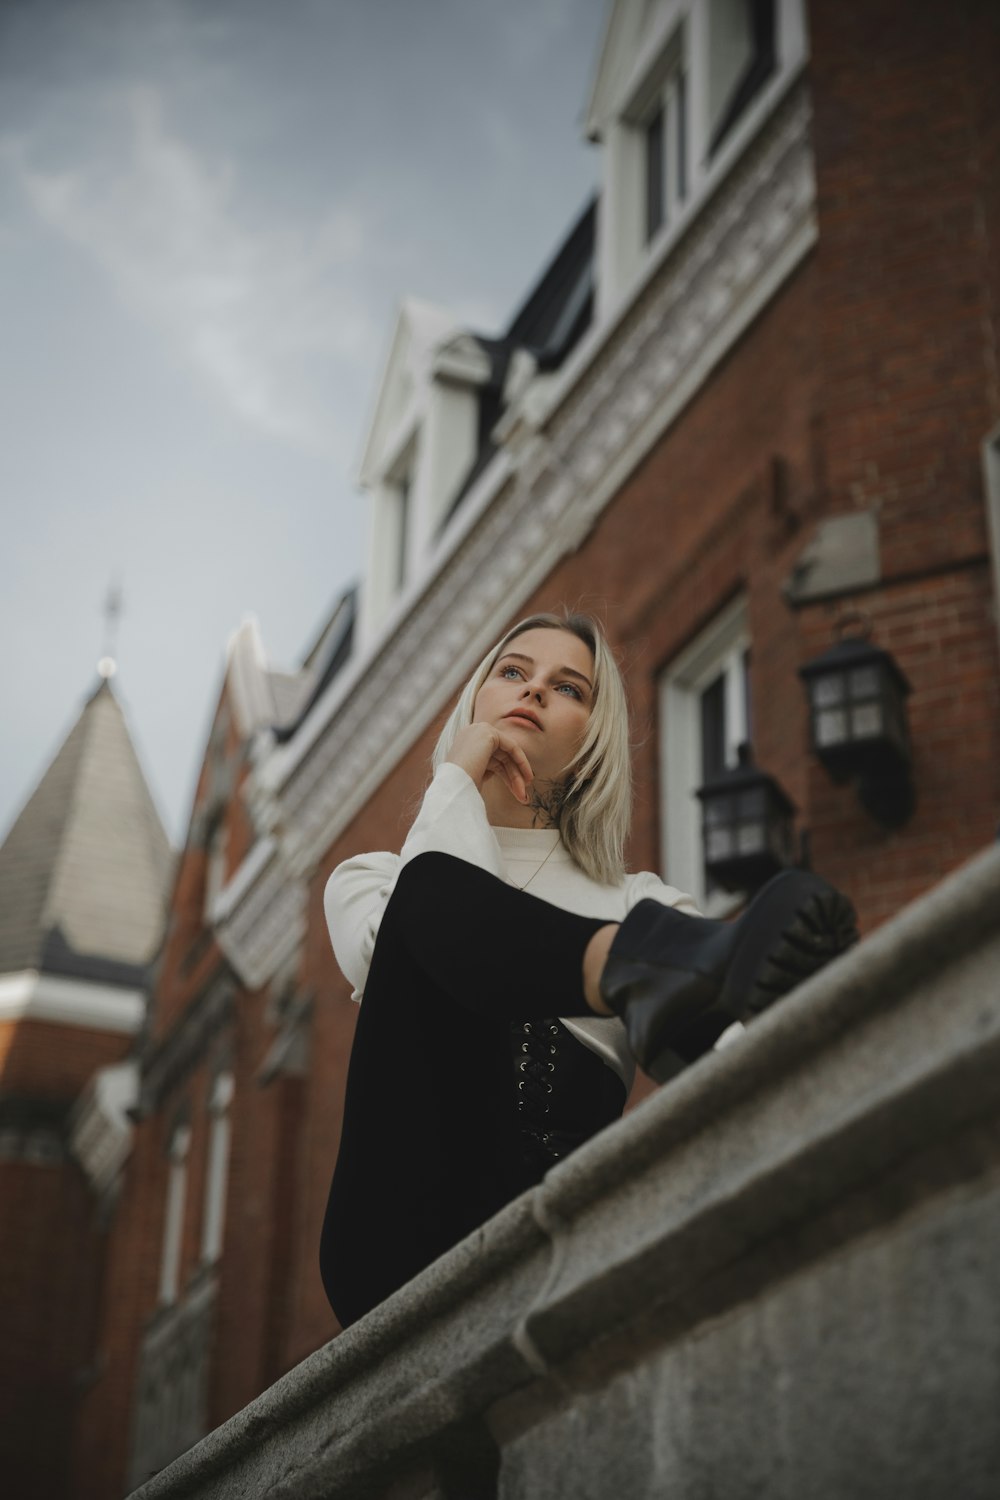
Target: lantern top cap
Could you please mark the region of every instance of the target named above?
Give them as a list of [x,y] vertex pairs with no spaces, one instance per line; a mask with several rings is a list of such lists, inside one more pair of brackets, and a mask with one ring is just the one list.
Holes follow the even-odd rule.
[[805,681],[834,672],[838,672],[862,666],[875,665],[883,667],[895,681],[901,692],[908,694],[911,690],[911,685],[891,653],[858,636],[839,641],[820,655],[799,668],[799,676]]
[[718,794],[730,794],[751,789],[766,788],[774,802],[780,807],[781,811],[790,815],[795,812],[795,806],[776,779],[752,764],[748,755],[741,755],[741,762],[738,766],[725,769],[719,772],[697,790],[696,794],[703,802]]

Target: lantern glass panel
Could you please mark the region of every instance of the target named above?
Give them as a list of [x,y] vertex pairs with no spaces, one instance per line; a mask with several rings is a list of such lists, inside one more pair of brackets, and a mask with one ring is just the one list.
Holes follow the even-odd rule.
[[879,696],[879,671],[877,666],[870,665],[853,669],[850,674],[850,690],[852,698],[857,699],[873,698]]
[[834,672],[814,679],[811,685],[812,700],[816,708],[822,709],[843,702],[845,694],[845,680],[842,674]]
[[709,861],[715,861],[729,857],[733,851],[733,838],[731,829],[719,828],[708,830],[706,842],[706,855]]
[[734,799],[728,795],[717,793],[705,799],[703,810],[703,819],[706,827],[714,827],[725,826],[732,822],[735,810],[733,806]]
[[852,737],[859,739],[879,737],[883,728],[883,718],[881,705],[877,702],[862,704],[854,707],[851,711],[851,719]]
[[765,826],[761,823],[754,822],[741,825],[738,831],[737,841],[739,854],[752,854],[764,851],[766,847]]
[[822,746],[833,745],[843,743],[847,737],[847,719],[845,709],[828,709],[818,713],[816,720],[816,733],[817,743]]

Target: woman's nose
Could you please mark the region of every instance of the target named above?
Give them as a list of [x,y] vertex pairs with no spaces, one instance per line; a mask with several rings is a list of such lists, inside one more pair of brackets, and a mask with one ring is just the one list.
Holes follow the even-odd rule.
[[542,700],[542,685],[530,682],[526,682],[524,686],[525,693],[530,697],[535,697],[541,704]]

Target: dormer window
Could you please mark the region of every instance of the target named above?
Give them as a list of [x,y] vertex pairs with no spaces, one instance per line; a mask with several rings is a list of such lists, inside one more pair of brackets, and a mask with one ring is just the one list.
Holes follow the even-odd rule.
[[715,151],[776,68],[775,30],[775,0],[710,0],[708,23],[708,74],[710,129],[709,152]]
[[617,314],[711,196],[781,98],[786,83],[803,64],[807,54],[804,0],[639,0],[627,5],[624,0],[614,8],[599,61],[587,119],[588,136],[602,147],[602,181],[599,204],[596,303],[598,321]]

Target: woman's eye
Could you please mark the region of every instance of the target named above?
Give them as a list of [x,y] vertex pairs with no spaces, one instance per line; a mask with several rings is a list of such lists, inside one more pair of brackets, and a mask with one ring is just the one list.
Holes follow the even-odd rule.
[[520,671],[516,666],[510,665],[500,668],[500,676],[505,677],[513,673],[516,676],[521,676]]
[[573,684],[567,683],[563,683],[558,685],[560,689],[565,688],[569,689],[569,692],[578,700],[582,701],[582,694],[578,688]]

